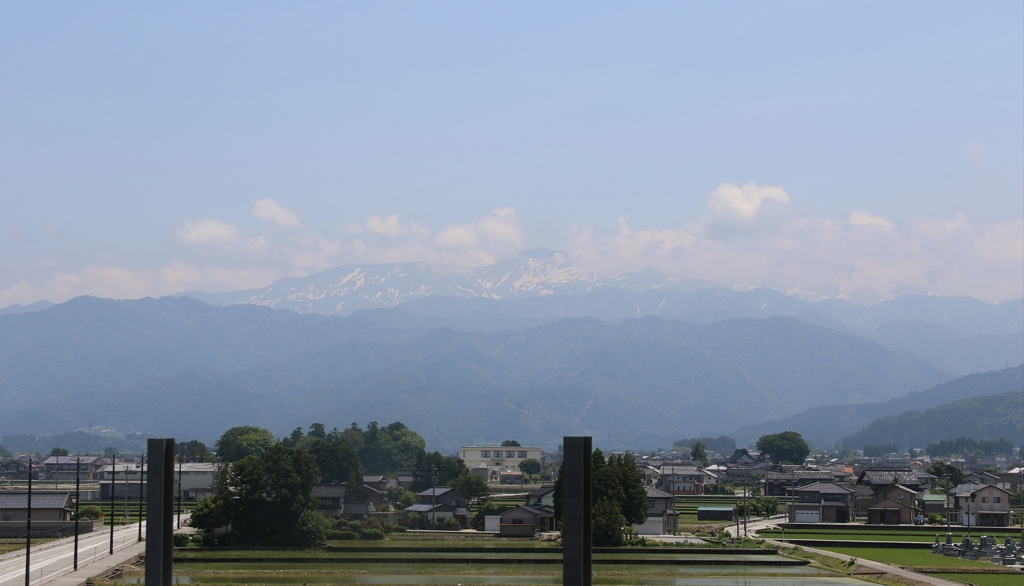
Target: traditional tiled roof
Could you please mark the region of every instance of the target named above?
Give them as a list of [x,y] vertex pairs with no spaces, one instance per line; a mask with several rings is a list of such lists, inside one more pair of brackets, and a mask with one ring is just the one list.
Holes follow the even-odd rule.
[[70,464],[75,464],[78,460],[82,464],[92,464],[97,460],[101,460],[103,457],[96,455],[71,455],[69,456],[49,456],[43,463],[43,465]]
[[654,487],[649,486],[645,486],[646,494],[647,498],[665,498],[674,499],[673,495],[667,492],[661,490]]
[[661,469],[661,475],[703,475],[704,473],[702,470],[694,466],[663,466]]
[[853,489],[839,485],[833,482],[817,482],[800,488],[794,489],[797,492],[814,492],[822,494],[846,494],[854,492]]
[[343,483],[341,484],[313,484],[311,494],[314,498],[344,498],[346,491],[347,485]]
[[919,485],[920,481],[914,473],[908,470],[866,470],[861,474],[861,479],[873,485],[890,485],[894,484],[911,485]]
[[555,490],[553,486],[544,486],[529,492],[527,496],[536,497],[542,497],[554,491]]
[[452,487],[439,486],[433,488],[427,489],[419,493],[418,492],[419,496],[423,496],[427,497],[434,496],[440,496],[445,494],[451,491],[460,492]]
[[406,512],[416,512],[420,513],[425,512],[431,512],[435,507],[439,511],[443,509],[447,511],[454,511],[453,508],[443,503],[438,503],[435,505],[428,503],[418,503],[402,509]]
[[827,471],[796,470],[791,472],[766,472],[765,479],[769,481],[785,481],[808,480],[832,480],[834,476],[833,472]]
[[[32,500],[32,509],[62,509],[71,507],[71,498],[70,493],[45,493],[33,491]],[[2,491],[0,494],[0,509],[26,509],[28,497],[27,492],[22,492]]]

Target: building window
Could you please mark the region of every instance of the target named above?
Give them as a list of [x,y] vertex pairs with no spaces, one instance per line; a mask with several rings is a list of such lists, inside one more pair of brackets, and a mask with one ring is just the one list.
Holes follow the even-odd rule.
[[988,503],[989,501],[988,497],[987,496],[983,496],[982,499],[982,503]]
[[488,450],[484,450],[486,451],[481,451],[481,458],[490,458],[491,456],[491,452]]
[[505,457],[508,458],[515,458],[515,451],[505,451]]
[[525,451],[518,451],[517,456],[518,458],[522,459],[526,459],[527,457],[527,452]]
[[994,499],[994,503],[1001,503],[1001,497],[999,496],[995,496]]

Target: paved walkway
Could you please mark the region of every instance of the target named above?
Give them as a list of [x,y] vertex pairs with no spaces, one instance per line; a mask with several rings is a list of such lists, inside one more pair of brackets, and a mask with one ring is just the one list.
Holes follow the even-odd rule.
[[[857,565],[876,571],[883,572],[934,586],[963,586],[962,582],[949,580],[935,576],[919,573],[911,570],[888,564],[860,558],[855,558],[842,554],[810,547],[800,546],[803,550],[839,559],[845,561],[856,559]],[[774,545],[787,548],[798,547],[793,544],[769,539],[765,541]]]

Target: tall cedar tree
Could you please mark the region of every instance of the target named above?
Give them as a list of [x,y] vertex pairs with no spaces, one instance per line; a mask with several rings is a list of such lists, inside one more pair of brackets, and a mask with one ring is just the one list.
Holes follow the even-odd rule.
[[[606,460],[599,448],[592,453],[593,537],[595,545],[621,545],[625,537],[625,526],[643,523],[646,518],[647,508],[646,491],[643,484],[643,474],[636,465],[633,456],[628,452],[621,455],[613,455]],[[556,522],[562,520],[564,494],[563,489],[564,464],[555,483],[554,500]]]

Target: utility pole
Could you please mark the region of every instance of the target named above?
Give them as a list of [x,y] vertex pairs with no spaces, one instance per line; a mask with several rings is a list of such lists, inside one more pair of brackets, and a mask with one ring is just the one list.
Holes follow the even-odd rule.
[[31,552],[31,532],[32,510],[32,458],[30,453],[28,464],[28,480],[27,503],[27,516],[26,521],[27,525],[26,538],[26,558],[25,581],[25,586],[30,586]]
[[78,567],[79,524],[80,490],[80,456],[76,458],[76,480],[75,503],[75,523],[74,544],[73,565],[73,569],[77,571]]
[[112,465],[111,469],[112,473],[110,485],[110,513],[109,517],[111,526],[109,540],[109,554],[114,554],[114,522],[115,500],[116,474],[116,464],[117,458],[116,454],[112,454]]
[[437,478],[436,465],[432,465],[432,529],[436,530],[436,490]]
[[143,454],[140,459],[138,498],[138,541],[142,542],[143,536],[142,528],[143,508],[143,499],[145,460],[145,455]]
[[[184,459],[183,455],[179,456],[178,465],[177,494],[177,510],[176,529],[180,529],[181,525],[182,501],[182,463]],[[258,525],[258,518],[257,520],[257,527]]]

